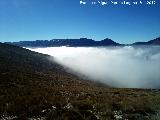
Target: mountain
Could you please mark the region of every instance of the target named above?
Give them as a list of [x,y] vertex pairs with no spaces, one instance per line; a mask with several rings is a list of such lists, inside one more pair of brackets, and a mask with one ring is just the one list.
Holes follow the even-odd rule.
[[103,119],[112,120],[124,119],[135,120],[149,119],[156,118],[160,110],[160,103],[159,105],[160,97],[160,90],[146,89],[140,89],[110,88],[97,82],[92,82],[78,77],[72,74],[67,72],[68,70],[55,62],[53,57],[46,55],[34,52],[20,47],[2,43],[0,43],[0,119],[5,120],[47,120],[99,120]]
[[160,45],[160,37],[155,39],[154,39],[147,42],[136,42],[131,45]]
[[[61,46],[76,47],[84,47],[105,46],[123,46],[124,44],[117,43],[112,40],[107,38],[103,40],[99,41],[97,41],[90,39],[85,38],[81,38],[79,39],[60,39],[44,40],[28,41],[12,42],[5,42],[8,44],[24,47],[57,47]],[[128,44],[131,45],[160,45],[160,37],[155,39],[154,39],[147,42],[136,42],[132,44]]]
[[158,38],[157,38],[153,40],[148,41],[147,43],[153,45],[160,45],[160,37]]
[[[43,116],[48,114],[53,107],[53,106],[57,108],[61,108],[61,106],[65,107],[68,103],[68,96],[72,102],[76,100],[76,95],[79,94],[84,93],[83,97],[87,94],[91,94],[88,89],[97,89],[91,82],[81,79],[78,77],[69,73],[60,65],[55,62],[53,57],[47,55],[41,54],[16,46],[0,43],[0,119],[3,119],[4,115],[9,115],[13,116],[14,115],[20,117],[19,119],[22,120],[26,117],[38,116],[39,115]],[[76,106],[80,103],[76,103],[74,105]],[[91,113],[90,115],[94,117]]]
[[90,46],[117,46],[121,44],[115,42],[110,39],[107,38],[101,41],[95,41],[91,39],[83,38],[79,38],[81,39],[54,39],[47,41],[49,40],[44,40],[28,41],[12,42],[8,42],[8,44],[17,45],[17,46],[26,47],[51,47],[66,46],[75,47]]

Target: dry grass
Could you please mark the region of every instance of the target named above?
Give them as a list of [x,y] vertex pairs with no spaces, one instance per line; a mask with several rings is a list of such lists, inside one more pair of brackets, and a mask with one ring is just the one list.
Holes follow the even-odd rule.
[[0,44],[0,114],[2,119],[2,115],[15,116],[20,119],[24,119],[36,117],[43,117],[43,119],[54,120],[54,119],[59,120],[76,120],[92,120],[96,119],[109,120],[121,119],[138,120],[147,120],[152,119],[156,120],[160,117],[155,114],[159,113],[160,107],[160,90],[134,89],[123,89],[109,88],[81,79],[71,74],[66,72],[61,66],[53,62],[48,59],[49,56],[36,53],[21,48],[8,45],[4,45]]

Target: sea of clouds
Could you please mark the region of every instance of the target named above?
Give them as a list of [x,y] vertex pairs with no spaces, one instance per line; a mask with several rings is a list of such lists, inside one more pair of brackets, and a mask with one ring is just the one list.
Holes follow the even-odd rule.
[[75,73],[79,75],[85,76],[91,80],[100,82],[110,86],[116,87],[135,88],[160,88],[160,47],[156,46],[142,46],[138,47],[127,46],[123,47],[58,47],[36,48],[29,48],[30,50],[54,56],[55,60],[59,63],[68,68]]

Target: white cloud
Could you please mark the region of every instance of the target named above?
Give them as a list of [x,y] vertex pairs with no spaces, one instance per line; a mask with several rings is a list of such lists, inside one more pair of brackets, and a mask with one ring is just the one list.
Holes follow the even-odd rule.
[[160,87],[160,47],[139,47],[135,48],[130,46],[125,46],[127,47],[118,47],[114,48],[108,47],[109,48],[100,47],[102,48],[90,47],[76,47],[78,48],[70,47],[57,47],[43,48],[31,49],[34,51],[47,54],[54,56],[59,63],[69,68],[73,71],[82,75],[84,75],[88,77],[92,80],[99,81],[115,87],[125,87],[146,88],[156,88]]

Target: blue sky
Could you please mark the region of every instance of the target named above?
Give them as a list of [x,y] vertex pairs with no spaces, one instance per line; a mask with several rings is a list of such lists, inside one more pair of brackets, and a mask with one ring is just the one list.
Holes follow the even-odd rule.
[[[89,3],[85,5],[80,5],[80,0],[18,0],[0,0],[0,41],[3,42],[9,41],[38,40],[49,40],[55,38],[77,38],[84,37],[91,38],[95,40],[101,40],[105,38],[110,38],[117,42],[122,43],[131,43],[137,41],[147,41],[160,36],[160,1],[157,0],[155,5],[145,5],[147,4],[137,5],[120,5],[122,4],[115,5],[109,4],[103,6],[99,4],[93,5],[89,4],[93,1],[99,1],[97,0],[82,0]],[[117,0],[118,2],[122,2],[124,0]],[[143,0],[145,4],[147,0]],[[103,0],[106,1],[110,0]],[[128,1],[134,1],[130,0]]]

